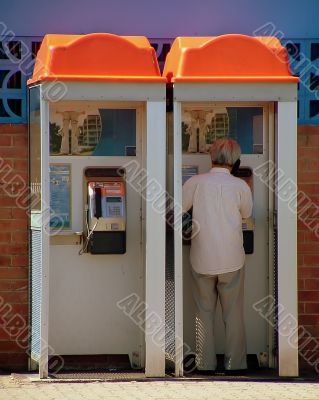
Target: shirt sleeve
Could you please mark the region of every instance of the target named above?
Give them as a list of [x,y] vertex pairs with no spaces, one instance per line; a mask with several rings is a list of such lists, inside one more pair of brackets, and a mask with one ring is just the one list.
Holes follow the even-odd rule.
[[193,204],[193,199],[196,187],[196,184],[195,179],[191,178],[187,180],[183,186],[182,191],[182,206],[183,212],[187,212],[188,211],[192,208]]
[[248,218],[251,216],[252,212],[253,203],[252,200],[252,194],[249,186],[245,183],[245,184],[243,187],[243,189],[241,199],[240,211],[242,218]]

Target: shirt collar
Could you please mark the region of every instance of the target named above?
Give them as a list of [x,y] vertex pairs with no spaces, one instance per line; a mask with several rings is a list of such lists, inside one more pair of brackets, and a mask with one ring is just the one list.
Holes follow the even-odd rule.
[[211,168],[210,172],[215,173],[215,172],[219,173],[223,173],[230,174],[230,173],[229,169],[221,167],[214,167],[212,168]]

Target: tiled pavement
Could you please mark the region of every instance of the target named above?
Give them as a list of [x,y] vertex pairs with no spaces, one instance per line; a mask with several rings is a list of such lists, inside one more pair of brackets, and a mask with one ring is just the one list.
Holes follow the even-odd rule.
[[83,399],[94,400],[127,400],[154,400],[158,399],[189,400],[213,399],[220,400],[319,400],[319,383],[311,382],[261,382],[251,381],[247,382],[239,381],[197,380],[161,380],[117,382],[94,381],[86,382],[59,382],[55,381],[45,382],[40,382],[16,378],[9,375],[0,375],[0,400],[79,400]]

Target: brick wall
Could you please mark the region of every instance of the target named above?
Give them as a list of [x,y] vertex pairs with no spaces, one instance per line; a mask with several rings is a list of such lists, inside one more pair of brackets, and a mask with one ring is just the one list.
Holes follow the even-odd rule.
[[27,333],[28,315],[28,235],[27,226],[28,220],[26,211],[18,207],[20,196],[23,192],[24,186],[23,182],[27,183],[28,164],[27,159],[28,148],[27,137],[27,125],[7,125],[0,125],[0,369],[18,370],[27,368],[26,337]]
[[[300,355],[300,364],[302,368],[307,368],[312,367],[306,359],[312,362],[319,360],[319,348],[316,348],[317,341],[319,341],[319,126],[299,126],[298,131],[298,189],[307,195],[306,199],[304,195],[299,194],[298,223],[298,279],[299,301],[299,324],[303,326],[307,333],[300,329]],[[309,341],[308,332],[311,334],[312,338],[317,340]],[[301,195],[305,199],[301,200]]]

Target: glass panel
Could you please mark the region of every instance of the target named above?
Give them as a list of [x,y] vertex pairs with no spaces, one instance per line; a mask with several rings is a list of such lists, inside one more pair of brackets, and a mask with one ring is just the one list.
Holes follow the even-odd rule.
[[136,109],[122,109],[92,108],[92,102],[90,107],[84,105],[80,106],[73,103],[68,106],[61,107],[50,114],[50,155],[73,155],[84,156],[88,155],[97,156],[136,156]]
[[263,109],[260,107],[227,107],[227,111],[229,116],[229,136],[235,139],[240,145],[243,154],[263,154]]
[[319,57],[319,43],[311,43],[311,61],[314,61],[318,59]]
[[30,179],[31,201],[31,211],[41,211],[41,140],[40,117],[40,86],[36,86],[30,89],[29,104],[29,132],[30,154]]
[[310,90],[314,91],[315,90],[319,90],[319,75],[316,74],[311,72],[310,77]]
[[290,43],[292,42],[288,43],[287,42],[286,46],[289,56],[296,60],[296,61],[300,61],[300,44],[298,43]]
[[209,152],[210,146],[213,141],[217,139],[227,137],[235,139],[240,145],[243,154],[263,154],[263,107],[217,107],[204,109],[190,109],[186,108],[183,110],[182,125],[182,147],[184,153],[205,153]]
[[316,117],[319,113],[319,101],[317,100],[310,100],[310,104],[309,115],[310,118]]

